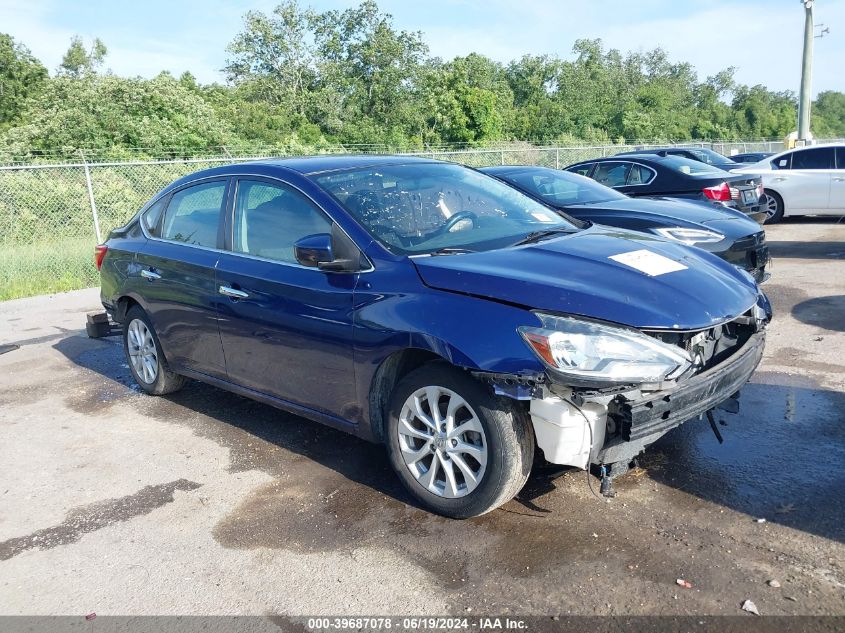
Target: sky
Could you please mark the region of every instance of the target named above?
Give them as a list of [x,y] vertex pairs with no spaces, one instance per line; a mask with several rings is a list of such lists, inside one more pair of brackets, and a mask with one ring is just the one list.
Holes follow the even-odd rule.
[[[570,59],[573,42],[580,38],[601,38],[607,46],[626,51],[646,51],[661,46],[673,60],[691,62],[703,79],[729,66],[737,67],[736,80],[749,85],[762,84],[773,90],[799,90],[804,14],[803,3],[793,0],[379,0],[382,10],[392,14],[397,28],[422,32],[432,54],[446,59],[476,51],[504,63],[527,54],[548,54]],[[177,76],[187,69],[202,82],[224,81],[220,70],[226,63],[226,46],[241,29],[243,13],[251,9],[270,11],[277,2],[273,0],[139,0],[133,3],[120,0],[0,0],[0,29],[26,45],[53,72],[58,65],[73,35],[81,35],[88,45],[93,37],[100,37],[110,50],[105,65],[118,75],[152,77],[165,68]],[[815,41],[813,93],[825,90],[845,91],[845,0],[815,0],[815,22],[829,27],[830,34]],[[318,10],[341,9],[358,4],[352,0],[300,0]]]

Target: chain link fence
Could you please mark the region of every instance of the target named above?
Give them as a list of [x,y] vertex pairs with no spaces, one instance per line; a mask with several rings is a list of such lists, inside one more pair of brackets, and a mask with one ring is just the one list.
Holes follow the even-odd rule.
[[[122,225],[153,195],[173,180],[203,168],[266,157],[262,156],[228,157],[185,160],[23,165],[0,167],[0,300],[95,286],[99,280],[93,261],[93,246],[104,239],[112,229]],[[475,167],[512,164],[529,164],[560,168],[582,160],[611,155],[630,149],[656,147],[652,145],[616,145],[569,147],[535,146],[525,142],[494,149],[437,150],[411,153]],[[724,154],[751,151],[777,152],[783,148],[783,143],[774,141],[732,143],[687,143],[683,145],[710,147]]]

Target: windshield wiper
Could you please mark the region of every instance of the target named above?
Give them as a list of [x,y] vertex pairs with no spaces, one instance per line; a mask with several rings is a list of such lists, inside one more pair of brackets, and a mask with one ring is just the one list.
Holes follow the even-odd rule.
[[434,256],[443,255],[464,254],[477,252],[468,248],[458,247],[444,247],[433,251],[428,255]]
[[514,246],[535,243],[547,237],[564,233],[571,233],[575,231],[571,228],[561,227],[553,228],[535,231],[528,234],[523,238],[511,245]]

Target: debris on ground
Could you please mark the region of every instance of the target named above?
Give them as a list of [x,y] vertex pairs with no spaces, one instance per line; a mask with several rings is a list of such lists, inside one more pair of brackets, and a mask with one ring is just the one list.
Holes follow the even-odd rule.
[[760,614],[754,602],[750,600],[746,599],[741,605],[741,609],[745,611],[756,615],[760,615]]
[[686,580],[680,578],[676,580],[676,584],[687,589],[691,589],[693,587],[692,583]]
[[774,579],[769,579],[771,580],[767,581],[768,586],[775,588],[780,588],[781,586],[780,582],[778,580]]
[[766,519],[764,518],[759,518],[755,519],[755,522],[760,524],[765,523],[766,523]]

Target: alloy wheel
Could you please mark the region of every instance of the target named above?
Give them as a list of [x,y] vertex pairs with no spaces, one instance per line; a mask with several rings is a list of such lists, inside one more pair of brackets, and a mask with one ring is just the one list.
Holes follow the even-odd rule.
[[137,376],[150,385],[155,382],[158,374],[158,360],[155,343],[151,332],[145,323],[139,319],[133,319],[130,323],[127,330],[127,347],[130,361]]
[[418,483],[431,493],[444,498],[459,498],[467,495],[477,488],[483,478],[487,463],[488,450],[486,437],[480,420],[466,400],[454,391],[439,386],[427,386],[413,392],[404,403],[398,421],[398,434],[401,454],[405,464]]
[[774,196],[766,195],[765,198],[765,209],[766,219],[770,219],[776,216],[778,209],[778,203]]

